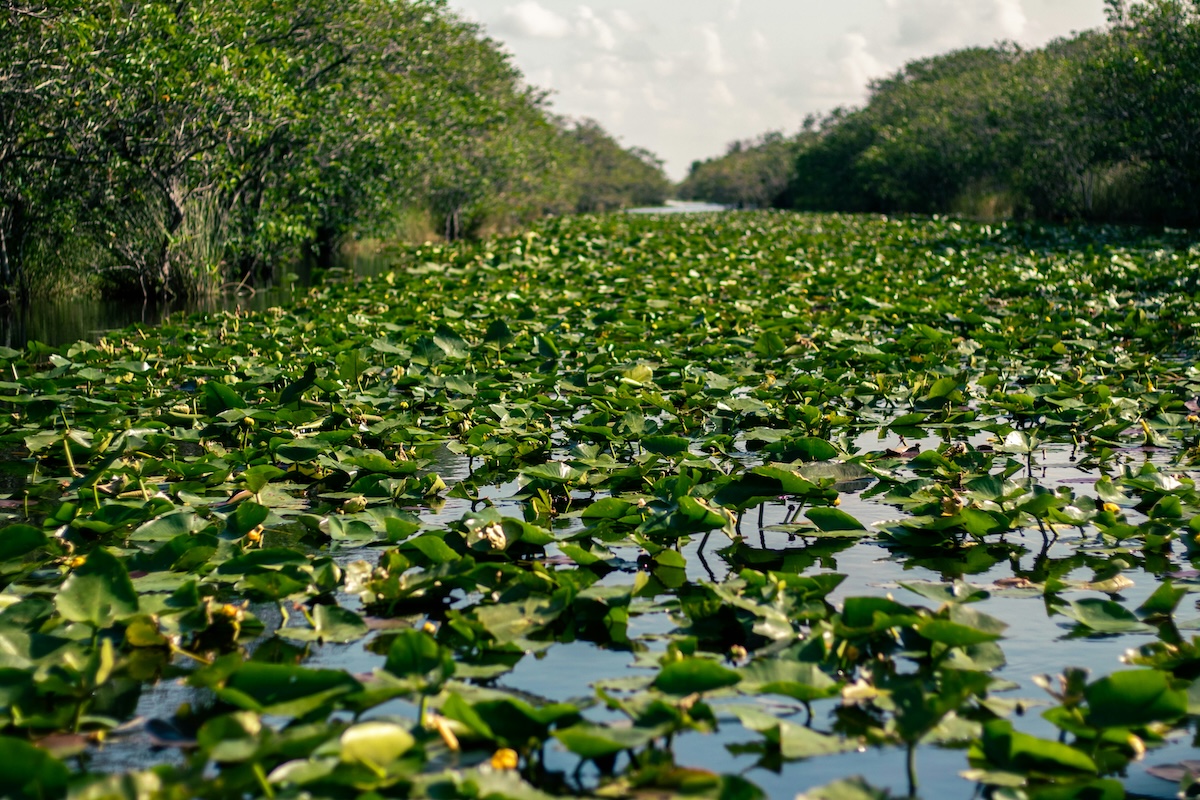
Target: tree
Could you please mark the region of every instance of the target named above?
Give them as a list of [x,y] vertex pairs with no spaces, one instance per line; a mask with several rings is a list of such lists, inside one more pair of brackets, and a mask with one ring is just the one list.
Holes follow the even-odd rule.
[[1192,225],[1200,220],[1200,115],[1195,110],[1200,107],[1200,2],[1177,0],[1153,0],[1128,7],[1119,2],[1109,2],[1111,30],[1105,47],[1101,48],[1080,81],[1080,95],[1100,121],[1118,154],[1140,173],[1141,182],[1154,188],[1144,196],[1155,198],[1149,214],[1160,219]]
[[726,149],[726,154],[719,158],[693,164],[688,176],[678,188],[679,196],[685,199],[698,199],[740,207],[764,208],[777,204],[787,187],[790,170],[799,144],[798,138],[789,138],[778,132],[768,132],[754,139],[731,142]]
[[[403,213],[418,207],[437,216],[448,239],[479,229],[489,217],[527,218],[575,193],[561,180],[559,165],[579,158],[580,147],[546,111],[543,94],[528,87],[497,43],[449,11],[445,0],[147,0],[83,4],[46,0],[28,8],[6,0],[0,41],[0,286],[28,286],[40,262],[104,275],[111,288],[177,295],[213,292],[223,281],[266,274],[278,262],[308,248],[326,262],[350,234],[387,235]],[[625,198],[662,179],[660,164],[614,144],[614,180]],[[602,149],[584,147],[588,164],[599,164]],[[575,179],[592,181],[596,170],[575,170]]]

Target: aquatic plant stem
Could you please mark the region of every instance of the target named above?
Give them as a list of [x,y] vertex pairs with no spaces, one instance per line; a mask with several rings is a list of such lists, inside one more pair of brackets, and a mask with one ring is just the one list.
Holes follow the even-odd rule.
[[908,797],[913,798],[917,798],[918,780],[916,768],[916,742],[911,742],[907,744],[906,763],[906,769],[908,784]]

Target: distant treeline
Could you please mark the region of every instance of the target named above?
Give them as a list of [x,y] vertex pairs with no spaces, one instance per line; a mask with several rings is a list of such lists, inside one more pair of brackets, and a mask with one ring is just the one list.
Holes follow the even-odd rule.
[[259,277],[307,251],[327,260],[348,237],[392,237],[421,226],[452,239],[543,215],[662,202],[670,188],[657,159],[643,150],[623,148],[593,121],[570,122],[554,117],[494,41],[449,11],[443,0],[103,0],[0,0],[0,227],[0,291],[9,295],[96,284],[113,291],[185,294],[209,293],[225,282]]
[[723,157],[694,163],[679,196],[734,204],[813,210],[934,213],[957,212],[972,215],[1121,221],[1192,226],[1200,223],[1200,0],[1155,0],[1130,6],[1108,0],[1109,28],[1088,32],[1030,51],[1010,45],[968,49],[909,63],[895,75],[872,83],[868,103],[860,109],[839,109],[821,119],[811,119],[793,138],[775,134],[731,145]]

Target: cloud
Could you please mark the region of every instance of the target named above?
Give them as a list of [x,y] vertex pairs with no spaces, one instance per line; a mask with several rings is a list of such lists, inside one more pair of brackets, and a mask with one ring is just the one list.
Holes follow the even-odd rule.
[[990,0],[986,2],[964,3],[959,0],[885,0],[885,5],[897,19],[897,33],[895,43],[906,50],[916,50],[925,53],[964,46],[969,43],[1021,38],[1026,32],[1028,20],[1021,0]]
[[719,153],[726,142],[771,130],[795,131],[807,114],[865,102],[870,80],[888,76],[909,60],[1011,38],[1032,46],[1075,28],[1091,27],[1103,21],[1102,4],[1095,0],[865,0],[842,3],[801,3],[789,0],[448,0],[450,7],[482,23],[511,50],[532,84],[554,89],[553,109],[565,116],[594,118],[625,143],[645,146],[667,159],[671,175],[680,178],[690,160]]
[[712,84],[709,96],[712,102],[722,106],[731,107],[737,105],[737,101],[725,81],[718,80]]
[[868,38],[862,32],[852,31],[842,35],[829,50],[827,65],[817,73],[817,78],[811,87],[815,96],[834,104],[842,104],[852,97],[856,103],[865,97],[869,82],[886,74],[889,70],[872,52]]
[[572,31],[570,23],[556,12],[544,7],[534,0],[524,0],[514,6],[506,7],[501,18],[499,29],[504,32],[535,39],[560,39],[569,36]]
[[635,34],[642,32],[642,25],[635,17],[628,12],[622,9],[616,9],[611,12],[610,17],[617,28],[624,33],[629,34]]
[[613,50],[616,46],[617,40],[612,27],[587,6],[580,6],[577,13],[578,20],[576,24],[576,33],[602,50]]
[[715,25],[710,23],[699,27],[704,49],[704,68],[707,74],[717,76],[728,73],[728,66],[725,60],[720,36]]
[[1000,27],[1005,33],[1005,38],[1018,39],[1025,33],[1028,21],[1022,5],[1021,0],[996,0],[996,12]]

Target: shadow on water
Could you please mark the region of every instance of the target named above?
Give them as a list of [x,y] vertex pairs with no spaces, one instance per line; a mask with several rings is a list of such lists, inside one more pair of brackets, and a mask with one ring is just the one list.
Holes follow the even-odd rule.
[[169,315],[242,309],[253,311],[290,303],[301,292],[318,281],[353,280],[382,273],[391,262],[384,253],[369,252],[340,258],[334,269],[321,273],[308,263],[298,264],[279,281],[239,292],[179,301],[166,301],[155,298],[134,298],[112,299],[90,297],[41,299],[22,305],[0,306],[0,346],[21,349],[29,342],[36,341],[55,347],[81,340],[95,342],[110,332],[138,324],[151,326],[159,324]]
[[[347,254],[339,258],[333,269],[324,272],[317,270],[309,260],[295,265],[281,280],[246,291],[180,301],[165,301],[154,298],[134,298],[112,299],[88,297],[37,300],[26,305],[0,306],[0,346],[20,349],[35,341],[54,347],[78,341],[96,342],[107,333],[137,324],[151,326],[160,324],[168,315],[239,310],[255,311],[292,302],[297,293],[320,281],[354,280],[381,274],[394,263],[385,250]],[[710,203],[670,200],[663,206],[628,209],[626,213],[641,214],[681,214],[726,211],[729,207]]]

